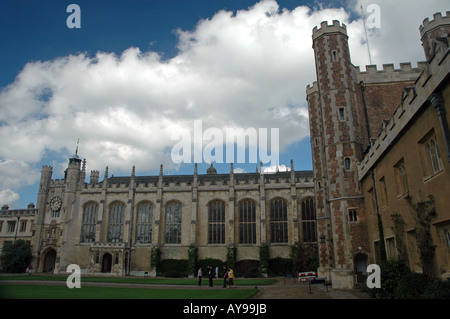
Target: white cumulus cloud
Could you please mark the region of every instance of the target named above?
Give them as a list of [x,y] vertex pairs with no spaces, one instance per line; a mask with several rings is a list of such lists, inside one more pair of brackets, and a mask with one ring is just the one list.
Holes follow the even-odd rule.
[[[350,13],[359,11],[359,1],[352,1],[348,8],[324,8],[312,10],[305,6],[299,6],[292,11],[281,8],[275,0],[264,0],[247,9],[234,12],[223,10],[208,19],[200,20],[192,30],[176,30],[179,54],[165,61],[156,52],[143,52],[138,48],[132,47],[117,55],[109,52],[81,53],[45,61],[30,61],[12,83],[0,91],[0,160],[10,166],[15,163],[25,169],[11,171],[7,177],[12,186],[1,183],[0,188],[7,196],[14,196],[5,192],[39,180],[33,167],[50,152],[71,155],[76,139],[80,138],[80,156],[87,159],[87,168],[101,170],[108,166],[114,171],[129,172],[134,164],[138,170],[157,169],[162,162],[167,169],[177,169],[170,156],[171,150],[176,143],[171,137],[174,132],[185,130],[193,131],[194,120],[202,120],[204,130],[210,127],[223,129],[227,127],[250,128],[279,128],[279,151],[309,135],[305,86],[316,79],[311,35],[312,28],[324,20],[338,20],[347,25],[352,59],[355,65],[368,65],[362,20],[350,20]],[[418,26],[425,17],[445,8],[445,1],[383,1],[372,1],[380,4],[382,21],[380,32],[369,34],[375,64],[423,60],[420,50]],[[54,165],[62,172],[61,164]]]

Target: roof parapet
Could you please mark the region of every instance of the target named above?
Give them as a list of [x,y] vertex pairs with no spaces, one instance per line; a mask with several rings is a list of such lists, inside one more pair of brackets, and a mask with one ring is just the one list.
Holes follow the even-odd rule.
[[306,94],[307,96],[315,92],[318,92],[318,85],[317,81],[315,81],[311,84],[308,84],[306,88]]
[[422,107],[426,107],[428,98],[449,74],[450,70],[450,50],[448,50],[437,58],[432,60],[431,63],[422,62],[418,63],[419,76],[413,85],[404,88],[401,102],[391,118],[385,122],[378,138],[373,140],[372,145],[362,161],[358,165],[358,173],[360,182],[366,176],[369,171],[389,148],[392,146],[396,139],[409,124],[417,113]]
[[428,32],[440,25],[449,24],[450,24],[450,11],[447,11],[445,16],[444,16],[439,12],[433,14],[433,20],[430,21],[428,17],[424,19],[422,24],[419,26],[419,30],[422,38]]
[[345,24],[344,23],[340,24],[341,23],[337,20],[333,20],[331,25],[328,25],[328,22],[326,21],[321,22],[320,27],[318,29],[316,25],[313,29],[312,34],[313,41],[324,34],[329,33],[334,33],[338,32],[343,34],[347,37],[347,28]]
[[367,84],[374,83],[402,81],[416,81],[419,76],[424,68],[425,68],[426,62],[418,62],[418,68],[413,68],[410,62],[400,62],[400,68],[396,69],[392,63],[388,64],[383,64],[381,70],[377,69],[377,65],[366,65],[366,70],[361,72],[359,66],[355,67],[358,78],[358,82],[362,81]]

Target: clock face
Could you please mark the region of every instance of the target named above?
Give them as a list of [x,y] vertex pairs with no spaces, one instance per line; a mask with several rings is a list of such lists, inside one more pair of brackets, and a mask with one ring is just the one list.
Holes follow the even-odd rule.
[[62,200],[58,197],[56,196],[52,198],[50,202],[50,207],[52,211],[59,211],[61,207],[62,203]]

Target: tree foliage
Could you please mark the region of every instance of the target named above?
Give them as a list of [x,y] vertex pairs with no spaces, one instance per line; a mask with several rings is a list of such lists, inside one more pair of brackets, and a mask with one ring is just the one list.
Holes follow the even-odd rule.
[[0,257],[2,269],[2,272],[15,273],[20,273],[24,272],[29,265],[32,259],[32,255],[31,250],[29,243],[23,240],[17,240],[13,242],[6,242],[3,247],[2,252]]

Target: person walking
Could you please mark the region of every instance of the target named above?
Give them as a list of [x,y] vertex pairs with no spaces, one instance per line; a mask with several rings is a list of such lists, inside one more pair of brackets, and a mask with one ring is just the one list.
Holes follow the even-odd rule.
[[226,266],[223,266],[224,272],[223,280],[224,278],[223,284],[223,288],[227,288],[227,286],[228,272]]
[[211,287],[213,287],[213,279],[214,275],[212,266],[209,266],[208,269],[209,285]]
[[198,275],[198,286],[201,286],[202,276],[202,267],[199,267],[197,277]]
[[215,271],[215,276],[218,280],[219,276],[219,268],[220,267],[216,266]]
[[236,286],[234,282],[234,272],[232,268],[230,266],[228,274],[229,281],[228,284],[230,289],[232,285],[233,286],[234,286],[235,289],[236,287]]
[[26,271],[29,276],[31,276],[33,269],[32,271],[33,268],[31,263],[28,268],[27,267]]

